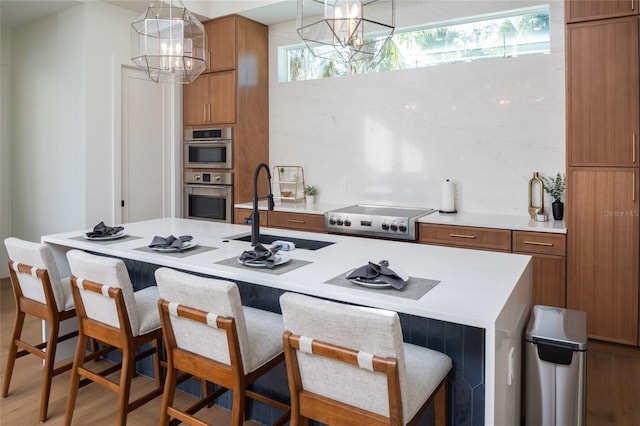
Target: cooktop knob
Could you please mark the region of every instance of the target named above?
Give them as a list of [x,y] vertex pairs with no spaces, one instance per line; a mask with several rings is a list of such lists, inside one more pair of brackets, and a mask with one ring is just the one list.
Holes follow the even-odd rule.
[[344,221],[340,216],[337,220],[337,225],[341,226],[344,225]]
[[347,217],[344,221],[344,226],[350,227],[351,225],[351,220],[348,218]]
[[399,231],[405,233],[403,232],[407,232],[408,229],[406,224],[405,223],[401,223],[399,226]]
[[388,231],[389,229],[389,223],[385,221],[386,222],[383,222],[381,226],[383,230]]
[[398,229],[398,225],[394,222],[392,222],[390,226],[391,230],[393,231],[397,231]]
[[331,225],[336,225],[336,218],[332,216],[331,218],[330,216],[329,223]]

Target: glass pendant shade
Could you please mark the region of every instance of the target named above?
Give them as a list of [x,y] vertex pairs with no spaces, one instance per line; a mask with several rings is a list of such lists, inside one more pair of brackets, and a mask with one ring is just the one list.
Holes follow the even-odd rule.
[[297,32],[315,56],[332,60],[340,60],[344,62],[350,62],[374,59],[382,49],[384,45],[393,34],[395,27],[395,0],[298,0],[297,23]]
[[147,73],[151,80],[157,82],[180,83],[189,83],[196,79],[207,67],[205,58],[206,46],[206,37],[204,26],[182,5],[174,6],[171,1],[168,5],[160,1],[154,1],[142,15],[131,24],[131,49],[132,61],[139,67]]

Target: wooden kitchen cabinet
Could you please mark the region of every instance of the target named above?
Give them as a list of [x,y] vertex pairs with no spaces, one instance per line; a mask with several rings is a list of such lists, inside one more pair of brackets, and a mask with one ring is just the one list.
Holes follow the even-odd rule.
[[553,306],[562,308],[566,308],[566,235],[547,233],[523,231],[513,231],[512,240],[513,252],[532,256],[533,277],[532,300],[533,305]]
[[207,61],[208,67],[204,72],[213,72],[236,69],[236,16],[227,16],[225,17],[209,21],[205,25],[205,31],[207,35]]
[[638,66],[638,17],[631,17],[569,25],[566,32],[567,112],[568,166],[636,166],[638,158],[638,140],[640,121]]
[[636,0],[565,0],[565,21],[568,23],[599,19],[634,15],[638,14],[640,3]]
[[[253,178],[256,167],[261,163],[269,163],[269,131],[268,26],[237,15],[231,15],[212,20],[204,23],[209,41],[210,54],[209,69],[191,84],[183,86],[183,125],[204,128],[223,126],[233,128],[232,171],[234,177],[233,196],[233,204],[249,202],[253,199]],[[269,188],[262,179],[258,183],[260,193],[264,194]]]
[[587,329],[589,337],[632,345],[638,345],[639,249],[640,235],[638,201],[639,175],[637,168],[572,168],[569,175],[568,222],[569,226],[568,257],[567,308],[587,311]]
[[[234,224],[248,224],[244,221],[249,220],[251,215],[252,211],[251,209],[237,208],[234,211]],[[260,223],[260,227],[268,227],[268,215],[266,210],[259,211]]]
[[235,96],[236,92],[235,87],[235,71],[220,72],[202,75],[190,84],[184,87],[183,119],[185,125],[192,126],[211,124],[230,124],[235,122],[235,111],[236,103]]
[[483,228],[419,223],[419,242],[431,244],[457,247],[509,252],[511,251],[511,231],[503,229]]
[[324,215],[276,211],[269,211],[269,227],[281,228],[306,231],[311,232],[325,232],[324,221]]

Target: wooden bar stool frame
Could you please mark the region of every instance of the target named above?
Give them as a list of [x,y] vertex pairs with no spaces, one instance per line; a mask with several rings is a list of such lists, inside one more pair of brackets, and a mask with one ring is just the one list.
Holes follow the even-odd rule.
[[[178,347],[170,318],[170,302],[160,298],[158,304],[167,356],[167,376],[160,417],[160,425],[167,426],[171,416],[189,425],[206,426],[207,424],[194,417],[193,414],[229,390],[233,390],[232,425],[241,426],[247,411],[246,397],[271,405],[285,412],[273,425],[284,425],[289,418],[290,406],[247,389],[247,387],[272,368],[284,361],[284,354],[281,353],[251,373],[245,374],[235,320],[231,317],[215,316],[215,327],[224,330],[227,337],[230,366],[185,350]],[[218,385],[222,387],[204,396],[199,402],[185,410],[181,410],[173,406],[176,384],[179,379],[179,371]],[[211,314],[201,310],[178,304],[176,310],[177,316],[204,324],[212,326]]]
[[[358,408],[305,390],[302,385],[302,381],[296,351],[300,349],[300,342],[301,336],[293,334],[286,330],[283,334],[283,342],[289,385],[291,393],[291,426],[308,425],[310,419],[329,425],[352,426],[404,426],[402,400],[398,369],[398,360],[393,357],[383,357],[374,355],[372,359],[373,371],[384,373],[387,377],[389,412],[389,417]],[[359,351],[312,339],[311,347],[312,354],[353,365],[359,367],[358,357]],[[415,425],[432,401],[435,401],[435,425],[447,425],[446,395],[447,391],[447,375],[415,415],[406,424]]]
[[[54,369],[57,343],[79,336],[77,330],[58,337],[61,322],[76,316],[76,309],[58,311],[48,271],[42,268],[36,268],[10,260],[8,264],[10,273],[10,279],[16,303],[16,318],[12,337],[8,351],[2,390],[2,397],[5,398],[8,394],[13,371],[16,359],[31,354],[36,356],[44,361],[42,386],[40,402],[40,422],[44,422],[47,418],[49,397],[52,382],[52,378],[72,368],[72,360]],[[24,341],[21,337],[26,314],[47,322],[49,326],[47,341],[34,345]],[[21,273],[29,274],[39,279],[42,285],[46,303],[42,303],[24,296],[19,281],[16,270]]]
[[[72,369],[69,397],[67,403],[65,418],[65,425],[69,426],[71,423],[79,386],[80,377],[84,377],[103,386],[112,391],[118,393],[117,422],[119,426],[126,425],[127,414],[163,393],[163,385],[160,374],[160,354],[162,332],[160,328],[139,336],[133,336],[125,302],[121,288],[108,286],[88,280],[82,280],[82,288],[86,291],[96,293],[114,300],[116,307],[120,328],[116,328],[88,317],[83,300],[80,294],[78,278],[72,274],[71,279],[72,292],[75,301],[79,327],[78,344]],[[122,351],[122,362],[97,373],[84,367],[84,363],[88,360],[84,352],[80,348],[86,347],[89,337]],[[134,401],[129,402],[131,382],[135,374],[135,361],[154,355],[154,368],[156,388],[138,398]],[[121,370],[119,383],[109,380],[106,376],[117,370]],[[153,347],[136,355],[135,350],[150,341]]]

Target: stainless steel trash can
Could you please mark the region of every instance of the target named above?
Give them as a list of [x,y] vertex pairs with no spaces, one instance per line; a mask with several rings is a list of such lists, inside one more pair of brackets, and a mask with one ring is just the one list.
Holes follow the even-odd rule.
[[526,426],[562,426],[585,425],[586,352],[587,348],[586,313],[581,311],[536,305],[526,331],[525,422]]

